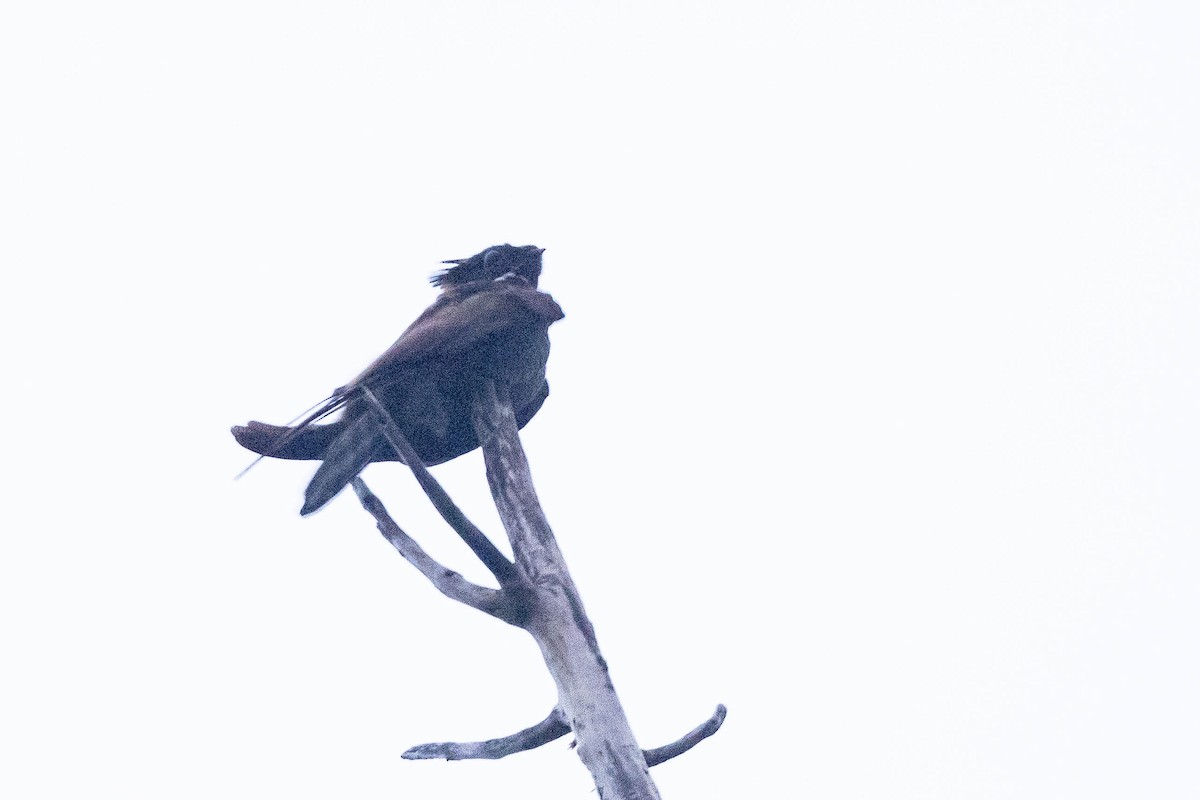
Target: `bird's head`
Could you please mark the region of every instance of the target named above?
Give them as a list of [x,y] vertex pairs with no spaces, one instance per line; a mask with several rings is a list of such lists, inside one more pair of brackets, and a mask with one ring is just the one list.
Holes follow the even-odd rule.
[[445,287],[486,279],[495,280],[511,273],[524,279],[536,288],[541,270],[543,249],[532,245],[518,246],[504,244],[491,247],[469,258],[448,260],[441,263],[455,265],[433,275],[430,280],[435,287]]

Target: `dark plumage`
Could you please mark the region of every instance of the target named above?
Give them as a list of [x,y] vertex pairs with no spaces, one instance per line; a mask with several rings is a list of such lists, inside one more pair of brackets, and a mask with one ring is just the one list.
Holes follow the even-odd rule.
[[[306,490],[302,515],[318,510],[372,461],[400,460],[381,435],[381,423],[368,406],[361,389],[368,386],[394,419],[426,466],[442,463],[479,447],[470,418],[475,387],[486,377],[508,386],[519,426],[529,422],[550,392],[544,375],[549,353],[548,327],[564,315],[552,296],[537,290],[543,250],[532,246],[516,247],[507,244],[490,248],[470,258],[445,262],[454,265],[430,279],[442,292],[389,349],[352,381],[337,390],[299,425],[288,427],[255,422],[231,428],[235,438],[242,446],[269,458],[323,460]],[[316,422],[340,410],[341,418],[327,425]]]

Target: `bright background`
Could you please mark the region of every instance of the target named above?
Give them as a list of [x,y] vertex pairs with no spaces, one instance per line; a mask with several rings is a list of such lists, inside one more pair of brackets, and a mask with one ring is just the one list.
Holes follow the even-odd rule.
[[[425,280],[441,261],[505,242],[547,247],[543,285],[568,313],[552,330],[551,397],[524,437],[539,491],[594,621],[613,676],[643,747],[665,744],[728,704],[726,728],[687,755],[653,770],[665,798],[1194,798],[1200,795],[1200,421],[1200,10],[1187,2],[408,2],[10,3],[0,13],[0,245],[7,289],[0,297],[6,368],[6,530],[0,562],[0,795],[16,798],[594,798],[567,740],[495,763],[401,762],[413,743],[503,736],[543,718],[555,698],[535,647],[525,634],[444,599],[388,547],[350,495],[305,521],[296,515],[312,465],[268,462],[234,483],[248,460],[226,429],[252,418],[283,423],[358,372],[436,296]],[[402,525],[449,565],[485,579],[399,467],[382,465],[365,473]],[[486,529],[499,534],[477,452],[435,472]]]

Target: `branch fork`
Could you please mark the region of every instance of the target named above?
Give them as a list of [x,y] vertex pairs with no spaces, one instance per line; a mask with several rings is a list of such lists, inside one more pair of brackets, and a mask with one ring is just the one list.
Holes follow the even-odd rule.
[[476,398],[473,421],[483,451],[489,485],[515,558],[510,560],[467,518],[428,471],[376,396],[364,386],[364,396],[382,424],[385,439],[412,472],[443,518],[496,578],[498,590],[473,583],[433,559],[397,524],[360,476],[352,480],[354,491],[384,537],[445,596],[528,631],[537,642],[558,689],[559,701],[543,721],[511,735],[480,742],[422,744],[411,748],[401,756],[406,759],[495,759],[541,746],[575,731],[577,752],[595,779],[599,796],[607,800],[658,800],[659,795],[647,769],[684,753],[720,729],[727,711],[721,704],[706,721],[676,741],[648,751],[638,747],[612,685],[592,627],[534,491],[507,388],[487,380]]

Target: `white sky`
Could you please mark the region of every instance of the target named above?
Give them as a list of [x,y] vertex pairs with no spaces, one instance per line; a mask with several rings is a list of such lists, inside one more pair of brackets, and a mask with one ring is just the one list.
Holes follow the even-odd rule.
[[[653,770],[665,798],[1195,798],[1200,790],[1200,506],[1200,313],[1200,14],[1193,3],[1041,2],[1008,3],[262,3],[21,3],[0,11],[0,245],[10,287],[0,300],[9,385],[7,528],[0,564],[0,794],[16,798],[593,798],[588,775],[564,741],[496,763],[401,762],[399,753],[417,742],[502,736],[541,719],[553,703],[553,685],[526,635],[440,597],[388,547],[349,495],[306,521],[296,515],[312,465],[268,462],[234,483],[247,460],[226,429],[252,418],[282,423],[358,372],[435,297],[425,280],[441,261],[503,242],[547,247],[543,285],[568,313],[552,330],[551,397],[524,437],[538,486],[642,746],[661,746],[727,703],[726,728],[687,755]],[[485,579],[399,467],[382,465],[365,474],[403,526],[449,565]],[[475,520],[499,536],[477,452],[435,471]]]

